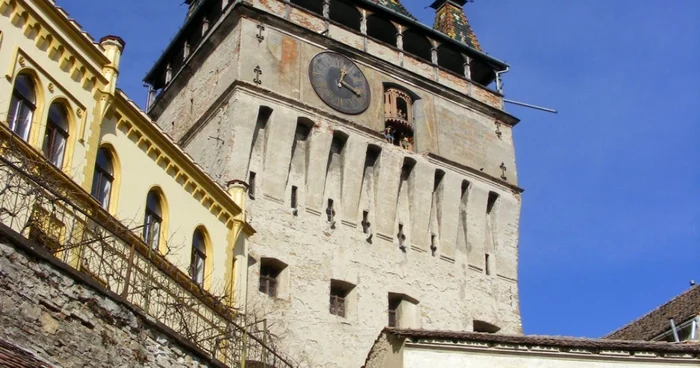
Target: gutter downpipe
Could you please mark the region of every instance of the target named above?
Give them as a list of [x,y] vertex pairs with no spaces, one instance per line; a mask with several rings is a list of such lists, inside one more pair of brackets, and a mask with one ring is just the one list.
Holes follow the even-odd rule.
[[503,95],[503,85],[501,77],[501,75],[509,72],[510,68],[507,64],[505,70],[495,72],[496,76],[496,84],[497,92],[502,95]]

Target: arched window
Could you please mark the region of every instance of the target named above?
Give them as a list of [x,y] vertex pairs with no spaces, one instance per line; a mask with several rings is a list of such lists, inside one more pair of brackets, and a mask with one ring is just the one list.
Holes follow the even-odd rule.
[[98,151],[95,166],[91,194],[101,205],[104,209],[108,209],[110,203],[111,191],[114,180],[114,172],[112,155],[110,153],[106,148],[100,148]]
[[362,16],[355,6],[341,0],[334,0],[330,2],[329,17],[330,19],[356,31],[360,31],[361,27]]
[[372,38],[377,40],[388,44],[394,47],[398,46],[397,45],[397,31],[395,26],[389,21],[376,15],[369,15],[367,18],[367,35]]
[[460,76],[464,76],[464,68],[465,60],[461,53],[455,48],[450,45],[446,44],[442,44],[437,48],[437,52],[438,64],[441,67],[451,71],[460,75]]
[[60,169],[62,167],[66,146],[68,135],[68,117],[66,108],[61,104],[55,103],[50,106],[43,146],[43,150],[44,154],[54,165]]
[[203,286],[205,272],[206,254],[206,245],[205,243],[206,239],[202,230],[196,229],[193,235],[191,258],[190,275],[193,281],[201,287]]
[[429,40],[424,36],[410,29],[403,32],[403,47],[404,51],[432,63],[432,46]]
[[162,214],[161,199],[159,194],[154,190],[150,190],[147,196],[143,235],[144,241],[154,250],[158,250],[161,230],[161,225],[163,221]]
[[319,15],[323,15],[323,0],[290,0],[290,3],[306,9],[310,11]]
[[16,78],[11,99],[10,108],[8,114],[9,128],[24,140],[28,141],[33,115],[36,108],[36,99],[35,86],[31,77],[25,74],[20,74]]

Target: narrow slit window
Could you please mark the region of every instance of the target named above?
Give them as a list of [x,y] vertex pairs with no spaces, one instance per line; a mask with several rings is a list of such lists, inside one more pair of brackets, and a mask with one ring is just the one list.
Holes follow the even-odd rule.
[[297,188],[296,186],[292,186],[291,191],[291,208],[297,209]]
[[298,212],[297,208],[298,208],[297,186],[292,186],[291,188],[291,192],[290,205],[294,216],[297,216]]
[[333,224],[335,215],[334,203],[333,199],[328,198],[328,202],[326,211],[327,217],[327,222]]
[[405,241],[406,237],[404,233],[403,227],[404,227],[402,223],[399,223],[398,228],[397,238],[399,243],[399,248],[403,251],[405,252],[406,248]]
[[248,190],[249,198],[253,200],[255,199],[256,185],[256,173],[254,172],[250,172],[249,177],[249,188]]
[[367,234],[369,233],[370,225],[369,218],[368,220],[369,212],[367,211],[363,211],[363,218],[361,223],[362,224],[363,232],[363,233]]
[[487,252],[487,254],[485,254],[485,266],[484,264],[485,269],[485,273],[486,275],[490,275],[491,274],[490,265],[490,256]]
[[401,297],[397,295],[389,294],[388,303],[388,327],[397,327],[398,317],[397,315],[398,309],[401,303],[402,299]]

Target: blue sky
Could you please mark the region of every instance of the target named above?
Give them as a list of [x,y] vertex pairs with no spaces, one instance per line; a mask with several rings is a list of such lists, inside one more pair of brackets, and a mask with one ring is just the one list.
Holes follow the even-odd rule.
[[[520,186],[524,188],[520,246],[520,280],[521,308],[525,333],[598,337],[621,326],[687,289],[692,278],[700,282],[700,184],[700,21],[700,0],[599,0],[577,1],[545,0],[477,0],[466,5],[467,14],[485,52],[510,64],[512,70],[504,76],[506,98],[559,109],[558,116],[510,105],[507,110],[522,120],[514,130]],[[121,67],[120,87],[143,107],[146,94],[141,81],[183,21],[186,9],[181,0],[57,0],[95,38],[108,34],[120,35],[128,43]],[[404,0],[404,5],[423,22],[432,25],[434,14],[429,1]]]

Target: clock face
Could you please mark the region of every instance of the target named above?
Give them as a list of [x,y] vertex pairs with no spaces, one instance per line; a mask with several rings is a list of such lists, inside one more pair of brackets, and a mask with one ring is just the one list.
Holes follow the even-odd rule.
[[309,68],[309,75],[312,87],[320,98],[332,108],[346,114],[360,114],[368,108],[370,101],[370,90],[367,80],[361,70],[349,59],[341,55],[330,52],[324,52],[315,56],[311,61]]

